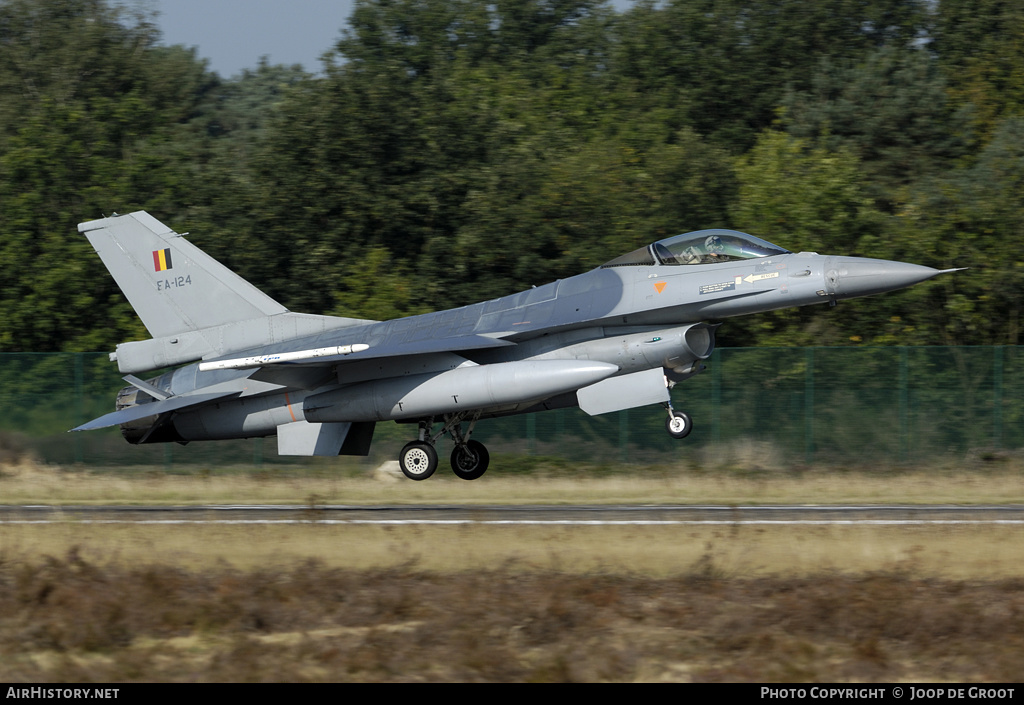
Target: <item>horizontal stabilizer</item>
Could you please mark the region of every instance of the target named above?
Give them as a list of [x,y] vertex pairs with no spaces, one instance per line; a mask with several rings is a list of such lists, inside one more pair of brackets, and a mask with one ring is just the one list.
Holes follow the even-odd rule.
[[165,400],[131,406],[105,415],[73,429],[70,431],[87,431],[126,423],[151,416],[201,405],[223,398],[240,394],[239,390],[231,390],[217,393],[196,394],[171,397]]

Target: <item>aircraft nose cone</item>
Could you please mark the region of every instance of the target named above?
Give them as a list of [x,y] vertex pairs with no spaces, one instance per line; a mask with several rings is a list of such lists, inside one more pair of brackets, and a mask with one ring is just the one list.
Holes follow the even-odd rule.
[[837,299],[841,299],[865,296],[905,288],[951,270],[938,270],[930,267],[896,261],[851,257],[833,257],[826,269],[825,275],[827,288]]

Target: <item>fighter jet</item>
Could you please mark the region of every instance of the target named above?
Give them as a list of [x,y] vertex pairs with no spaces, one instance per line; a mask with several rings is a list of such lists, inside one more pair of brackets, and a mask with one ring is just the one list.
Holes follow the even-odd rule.
[[[77,229],[86,236],[150,333],[152,339],[121,343],[110,356],[129,385],[117,394],[115,411],[72,430],[81,431],[118,425],[129,444],[213,440],[277,436],[279,454],[309,456],[368,455],[376,422],[409,423],[412,440],[398,453],[401,469],[410,480],[427,480],[439,466],[437,442],[446,435],[454,442],[449,464],[459,479],[481,478],[490,463],[486,446],[470,437],[479,420],[577,406],[591,416],[659,403],[665,409],[667,433],[681,440],[693,429],[689,415],[672,407],[671,387],[700,372],[714,348],[718,321],[736,316],[865,296],[900,289],[950,271],[894,261],[792,252],[743,232],[721,229],[690,232],[645,245],[587,272],[511,295],[455,309],[388,321],[374,321],[291,312],[147,213],[142,211],[83,223]],[[135,375],[174,366],[178,368],[146,381]]]

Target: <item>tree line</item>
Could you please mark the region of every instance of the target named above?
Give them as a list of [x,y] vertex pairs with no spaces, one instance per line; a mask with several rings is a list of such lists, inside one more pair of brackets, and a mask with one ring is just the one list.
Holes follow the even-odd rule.
[[234,78],[219,77],[191,48],[163,45],[152,15],[105,0],[0,0],[0,351],[94,351],[147,335],[75,224],[114,212],[149,211],[293,310],[382,319],[473,303],[584,271],[648,242],[689,230],[717,227],[739,228],[792,250],[886,258],[969,270],[881,298],[735,319],[720,331],[723,345],[1017,344],[1024,272],[1024,42],[1024,5],[1005,0],[665,0],[640,0],[623,13],[597,0],[360,0],[317,74],[264,62]]

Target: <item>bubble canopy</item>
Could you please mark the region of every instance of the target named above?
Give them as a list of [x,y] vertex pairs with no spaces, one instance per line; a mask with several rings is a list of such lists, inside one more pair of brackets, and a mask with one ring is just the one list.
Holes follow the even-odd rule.
[[634,266],[710,264],[760,258],[791,253],[789,251],[754,236],[738,231],[723,229],[710,229],[687,233],[664,239],[630,252],[606,263],[602,267]]

